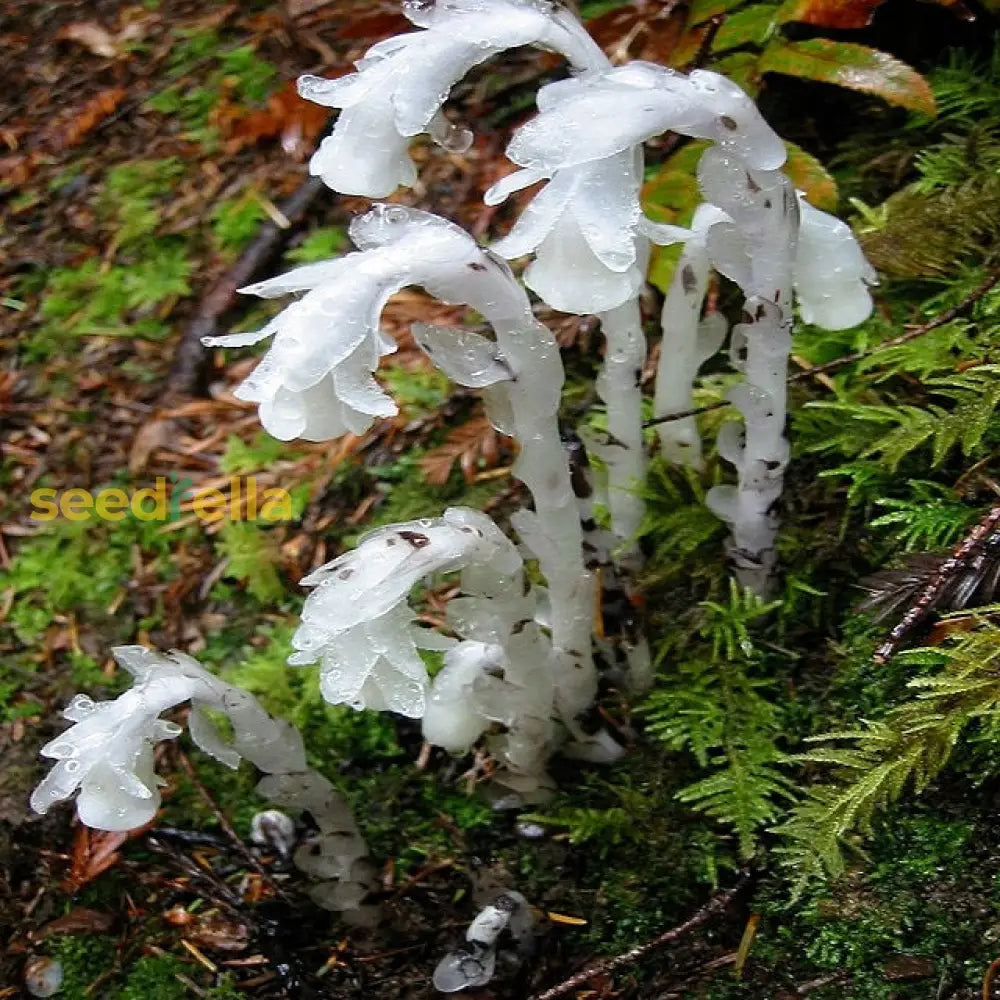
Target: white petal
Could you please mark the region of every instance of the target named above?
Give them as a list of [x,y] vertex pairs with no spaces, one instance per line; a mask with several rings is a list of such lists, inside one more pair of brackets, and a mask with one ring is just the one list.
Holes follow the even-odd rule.
[[849,328],[863,321],[871,312],[872,300],[866,285],[873,280],[874,273],[864,256],[849,226],[835,217],[816,209],[800,196],[800,228],[795,263],[795,287],[803,320],[833,330]]
[[543,171],[520,169],[503,177],[488,189],[483,196],[483,200],[486,205],[493,206],[503,203],[510,195],[542,180],[547,176]]
[[576,190],[576,178],[570,170],[556,174],[550,181],[531,201],[507,236],[493,244],[491,248],[497,254],[508,259],[514,259],[531,252],[541,245],[566,210]]
[[713,116],[700,128],[686,133],[713,140],[725,151],[734,153],[754,169],[767,171],[779,169],[785,162],[786,152],[783,142],[764,120],[754,102],[737,84],[714,72],[705,70],[693,70],[687,78],[701,99],[701,106],[709,108]]
[[375,380],[363,357],[363,351],[359,350],[334,368],[333,377],[337,397],[344,405],[361,414],[380,417],[391,417],[398,413],[398,407]]
[[609,270],[593,253],[574,218],[565,217],[560,219],[538,249],[535,258],[524,274],[524,282],[553,308],[567,312],[585,314],[607,311],[621,304],[638,293],[644,278],[637,266],[620,273]]
[[[341,278],[356,265],[358,254],[349,254],[343,257],[304,265],[276,277],[247,285],[237,290],[241,294],[251,294],[264,298],[276,298],[292,293],[311,290],[321,284]],[[263,329],[268,330],[275,321],[273,320]]]
[[338,192],[376,198],[389,196],[400,186],[412,186],[416,179],[416,169],[409,155],[409,138],[399,135],[394,123],[392,110],[387,95],[378,101],[367,102],[344,110],[337,121],[333,134],[325,138],[310,160],[310,174],[321,177],[327,186]]
[[241,758],[234,748],[225,742],[214,725],[205,713],[203,708],[197,704],[193,704],[188,718],[188,730],[194,743],[203,751],[233,770],[238,767]]
[[507,157],[522,166],[552,172],[578,164],[605,158],[624,151],[669,128],[672,122],[681,120],[690,107],[690,101],[681,94],[650,90],[636,90],[619,86],[582,88],[579,97],[561,102],[517,130],[507,150]]
[[476,65],[492,57],[499,49],[491,45],[481,46],[463,39],[435,34],[419,35],[405,61],[401,60],[398,72],[392,81],[393,93],[392,101],[395,112],[395,126],[402,135],[411,137],[427,130],[427,126],[445,101],[453,85],[460,80]]
[[495,342],[469,331],[417,323],[411,327],[415,342],[449,378],[461,385],[472,388],[482,388],[511,380],[512,371],[498,356],[498,348]]
[[641,213],[639,203],[639,178],[635,168],[633,151],[629,150],[605,160],[575,168],[572,172],[578,175],[576,191],[571,203],[571,208],[583,235],[594,254],[610,271],[625,272],[636,263],[637,253],[635,232]]

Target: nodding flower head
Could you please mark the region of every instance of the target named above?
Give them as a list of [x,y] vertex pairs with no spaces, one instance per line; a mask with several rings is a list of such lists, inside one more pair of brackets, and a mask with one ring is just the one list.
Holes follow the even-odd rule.
[[306,265],[278,277],[245,287],[240,291],[269,298],[296,292],[306,292],[257,332],[203,339],[206,346],[244,347],[273,336],[270,350],[235,393],[238,398],[259,404],[260,420],[267,431],[283,441],[298,438],[319,441],[366,431],[376,418],[396,415],[398,408],[372,377],[382,356],[397,349],[395,343],[379,331],[380,314],[390,296],[409,284],[421,285],[432,294],[451,302],[466,302],[486,313],[518,315],[528,309],[527,300],[504,263],[486,252],[462,229],[432,214],[393,205],[379,205],[353,222],[349,233],[360,250],[334,260]]
[[[55,803],[69,798],[79,789],[77,807],[80,820],[89,827],[111,831],[134,829],[152,820],[159,806],[161,781],[154,772],[153,751],[158,742],[178,737],[182,726],[158,718],[161,713],[190,700],[189,731],[198,747],[234,769],[243,757],[267,771],[295,771],[307,768],[300,736],[294,728],[270,717],[249,694],[218,679],[190,657],[178,652],[165,654],[136,645],[114,648],[114,656],[135,678],[133,687],[112,701],[96,702],[84,695],[77,695],[62,715],[75,724],[42,748],[42,755],[58,761],[32,794],[31,805],[36,812],[45,813]],[[232,725],[234,741],[227,744],[203,711],[207,708],[226,714]]]
[[511,259],[533,251],[536,257],[525,273],[525,282],[554,308],[582,313],[606,311],[637,295],[644,278],[648,240],[662,244],[684,240],[686,233],[676,227],[653,224],[640,210],[639,191],[642,175],[642,141],[667,130],[710,139],[748,164],[781,165],[785,148],[740,88],[714,73],[699,70],[688,76],[650,64],[638,62],[550,84],[539,91],[539,115],[517,131],[507,151],[510,158],[524,168],[496,184],[486,195],[487,203],[500,203],[512,192],[548,177],[550,183],[534,198],[509,235],[493,248]]
[[844,222],[811,206],[800,192],[799,196],[800,224],[794,269],[795,289],[803,321],[831,330],[846,329],[859,324],[870,315],[874,303],[868,288],[877,282],[876,273],[865,257],[849,226]]
[[578,67],[600,65],[605,58],[580,25],[556,4],[542,0],[415,0],[404,4],[404,14],[423,30],[390,38],[370,48],[354,73],[334,80],[306,75],[299,80],[299,93],[309,100],[342,110],[332,134],[325,139],[311,161],[310,170],[333,189],[346,194],[385,198],[399,186],[412,186],[417,173],[407,150],[412,137],[426,132],[442,145],[463,149],[472,141],[470,132],[452,127],[440,110],[453,85],[473,67],[510,47],[537,44],[562,53]]
[[487,515],[467,508],[449,508],[442,517],[397,524],[372,532],[353,550],[314,571],[300,582],[314,588],[303,606],[302,623],[291,640],[296,651],[288,661],[294,665],[320,663],[322,693],[329,702],[396,712],[419,719],[425,712],[428,678],[418,648],[446,648],[452,642],[416,625],[415,616],[406,601],[414,585],[433,573],[479,568],[490,569],[494,577],[511,577],[521,569],[521,561],[514,547]]

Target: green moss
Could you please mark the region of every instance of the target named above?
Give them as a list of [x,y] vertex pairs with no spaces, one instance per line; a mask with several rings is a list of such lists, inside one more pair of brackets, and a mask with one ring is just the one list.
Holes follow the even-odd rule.
[[115,968],[115,950],[113,940],[105,936],[89,935],[51,937],[47,943],[48,952],[61,962],[63,970],[63,985],[59,995],[62,1000],[86,1000],[92,995],[88,990],[96,981]]

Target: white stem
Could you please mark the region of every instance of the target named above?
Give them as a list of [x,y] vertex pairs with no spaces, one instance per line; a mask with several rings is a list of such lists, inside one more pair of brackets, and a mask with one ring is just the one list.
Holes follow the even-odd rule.
[[[654,400],[654,416],[658,418],[693,409],[693,384],[701,359],[697,350],[700,316],[708,284],[710,264],[703,240],[692,239],[685,248],[678,262],[662,308],[661,323],[663,333],[657,370]],[[656,425],[662,453],[671,462],[697,469],[703,466],[700,434],[694,416],[688,416]]]
[[639,302],[636,297],[599,316],[606,341],[605,359],[596,381],[597,393],[606,405],[609,437],[605,454],[607,460],[609,481],[608,500],[612,530],[622,544],[622,556],[625,562],[635,562],[638,554],[636,539],[646,508],[640,490],[645,480],[647,466],[642,431],[640,379],[646,358],[646,341],[642,328]]
[[731,526],[729,549],[738,583],[764,596],[773,588],[777,558],[775,548],[784,471],[789,459],[789,445],[785,435],[787,366],[791,345],[792,274],[798,228],[798,206],[789,180],[781,173],[746,170],[745,177],[751,196],[738,223],[745,242],[749,268],[740,283],[746,296],[743,323],[734,328],[732,349],[736,366],[744,372],[745,383],[734,388],[728,395],[745,417],[742,437],[734,424],[726,424],[719,435],[719,453],[736,466],[738,478],[736,487],[713,487],[707,498],[710,507]]
[[491,319],[501,353],[515,374],[510,393],[515,435],[521,449],[513,472],[529,488],[534,500],[535,514],[514,521],[524,536],[526,527],[532,537],[524,538],[535,554],[547,582],[551,611],[552,640],[557,664],[555,679],[557,709],[567,723],[590,705],[597,691],[591,646],[594,577],[585,569],[582,551],[582,532],[571,485],[568,459],[559,436],[557,416],[564,375],[558,347],[550,330],[533,318],[526,300],[522,316]]

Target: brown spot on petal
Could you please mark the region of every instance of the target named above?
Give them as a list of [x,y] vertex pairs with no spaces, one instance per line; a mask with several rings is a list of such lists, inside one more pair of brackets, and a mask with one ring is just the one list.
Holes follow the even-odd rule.
[[428,536],[424,534],[407,530],[400,530],[398,535],[416,549],[420,549],[430,544],[430,540]]

